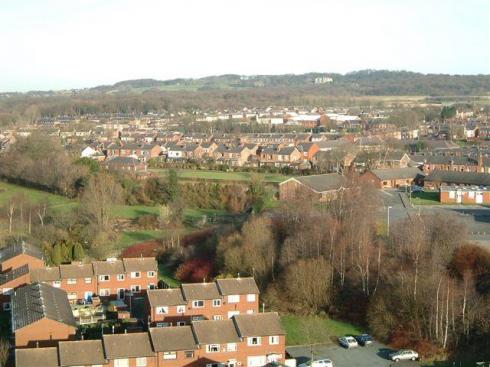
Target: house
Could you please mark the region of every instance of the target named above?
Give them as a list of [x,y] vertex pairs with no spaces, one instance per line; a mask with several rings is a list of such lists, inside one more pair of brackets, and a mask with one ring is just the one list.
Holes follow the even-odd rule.
[[20,243],[15,243],[0,250],[0,269],[1,273],[27,265],[32,269],[44,267],[44,255],[40,248],[33,246],[23,241]]
[[453,185],[482,186],[490,186],[490,174],[485,173],[469,172],[448,171],[444,170],[435,170],[425,177],[424,181],[424,185],[429,188],[439,188],[445,185]]
[[111,170],[117,171],[140,172],[147,172],[147,164],[145,161],[141,161],[133,157],[124,157],[116,156],[106,160],[104,164],[106,169]]
[[156,353],[153,350],[149,334],[145,332],[140,333],[118,334],[105,334],[102,338],[105,356],[109,361],[108,366],[113,367],[146,366],[144,367],[157,367]]
[[259,291],[254,279],[248,278],[233,278],[219,279],[211,283],[205,283],[183,284],[179,289],[166,289],[148,290],[147,295],[147,305],[149,317],[152,325],[161,326],[184,325],[188,324],[193,320],[203,319],[214,320],[227,319],[238,314],[254,314],[259,312]]
[[435,170],[441,170],[465,172],[485,172],[490,173],[490,159],[479,153],[478,157],[462,156],[458,156],[450,155],[452,156],[438,155],[428,156],[424,161],[423,167],[424,173],[427,174]]
[[198,347],[191,326],[183,326],[179,327],[168,327],[150,328],[149,333],[154,350],[157,354],[157,360],[163,362],[160,364],[170,367],[179,367],[193,364],[197,365],[196,362],[198,357],[197,353]]
[[185,157],[185,151],[184,147],[173,143],[168,143],[170,144],[166,144],[165,148],[168,160],[177,160],[184,159]]
[[405,186],[413,184],[420,184],[424,175],[422,171],[415,167],[406,167],[404,168],[377,169],[365,172],[361,177],[362,179],[372,183],[377,187],[381,189],[390,188],[396,188],[401,186]]
[[25,367],[60,367],[58,356],[58,347],[47,347],[43,348],[15,349],[15,365]]
[[309,161],[313,160],[314,156],[320,151],[320,147],[315,143],[299,143],[297,146],[299,150],[303,153],[303,158]]
[[390,152],[381,153],[379,159],[377,163],[377,168],[381,169],[390,168],[407,168],[411,160],[407,153],[401,152],[392,151]]
[[302,195],[312,196],[315,201],[324,202],[328,201],[335,197],[338,193],[346,187],[347,181],[345,177],[336,173],[327,174],[304,176],[287,179],[279,184],[279,196],[280,200],[292,200],[303,197]]
[[450,186],[442,185],[439,190],[440,194],[440,202],[446,204],[490,204],[490,188],[481,186],[458,186],[454,185]]
[[303,158],[303,153],[298,150],[295,146],[290,146],[286,147],[266,147],[261,150],[259,156],[260,164],[271,165],[271,166],[280,167],[290,166],[293,164],[297,164],[302,162]]
[[[103,344],[101,340],[79,340],[75,341],[60,341],[58,344],[59,365],[63,367],[67,366],[104,366],[108,365],[108,361],[105,356]],[[43,364],[36,366],[37,367],[44,366]],[[30,349],[35,350],[37,349]]]
[[77,330],[77,326],[65,291],[42,283],[33,283],[19,288],[11,295],[11,311],[12,329],[15,339],[15,347],[49,346],[56,345],[56,341],[74,339]]
[[7,311],[11,309],[11,304],[10,302],[11,296],[15,291],[16,288],[23,286],[30,283],[29,265],[27,264],[18,268],[12,269],[4,273],[0,273],[0,310]]

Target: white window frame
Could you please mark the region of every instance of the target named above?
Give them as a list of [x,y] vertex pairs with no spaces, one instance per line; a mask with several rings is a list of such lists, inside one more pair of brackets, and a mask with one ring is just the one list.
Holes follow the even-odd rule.
[[240,295],[228,295],[228,303],[239,303],[240,301]]
[[[247,340],[247,345],[250,346],[261,346],[262,344],[261,337],[248,337]],[[257,342],[255,343],[252,341],[256,340]]]
[[173,360],[177,359],[177,352],[173,351],[169,352],[163,352],[163,360]]
[[186,324],[186,322],[184,321],[177,321],[176,324],[176,326],[185,326]]
[[136,279],[141,278],[141,272],[139,271],[134,271],[136,272],[131,272],[131,275],[130,275],[132,279]]
[[226,348],[227,352],[236,352],[237,350],[237,343],[227,343],[227,347]]
[[[206,347],[206,352],[209,353],[219,353],[221,351],[220,344],[207,344]],[[217,349],[218,350],[213,350],[213,349]]]
[[68,278],[67,280],[67,284],[70,285],[77,284],[77,279],[75,278]]
[[156,272],[154,271],[148,271],[147,273],[147,277],[150,278],[152,278],[156,276]]
[[129,367],[129,359],[127,358],[124,358],[120,359],[114,359],[114,367]]
[[256,300],[256,294],[247,294],[247,302],[255,302]]
[[157,306],[156,309],[156,314],[160,315],[164,315],[169,313],[169,307],[167,306]]
[[[189,351],[184,351],[184,358],[188,359],[193,358],[194,358],[195,354],[196,353],[192,350],[187,350]],[[190,356],[188,356],[188,353],[190,353]]]
[[116,279],[118,281],[124,281],[125,279],[125,274],[117,274]]
[[278,345],[280,342],[280,337],[275,335],[273,336],[269,336],[269,344],[272,345]]
[[182,314],[186,312],[186,306],[184,305],[178,305],[176,308],[176,312],[180,314]]
[[221,307],[222,303],[222,300],[220,299],[213,299],[212,306],[215,307]]
[[100,289],[99,291],[99,295],[104,297],[105,296],[110,296],[111,292],[110,293],[110,289]]
[[131,288],[131,292],[137,293],[141,292],[141,286],[139,285],[131,285],[130,290]]
[[212,319],[215,320],[221,320],[223,319],[222,316],[223,315],[213,315]]
[[147,357],[137,357],[136,360],[136,367],[147,367]]
[[[192,303],[192,307],[195,308],[203,308],[204,306],[204,300],[194,300]],[[199,304],[202,303],[201,305]]]
[[57,281],[53,281],[52,284],[52,286],[56,288],[60,288],[61,286],[61,281],[55,280]]
[[84,280],[85,284],[91,284],[92,282],[92,278],[90,277],[85,277]]
[[106,282],[110,281],[110,275],[99,275],[99,282]]

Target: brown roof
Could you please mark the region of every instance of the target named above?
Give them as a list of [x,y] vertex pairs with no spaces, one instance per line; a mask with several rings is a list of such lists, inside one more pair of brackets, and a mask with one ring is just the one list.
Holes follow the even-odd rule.
[[15,365],[25,367],[58,367],[58,355],[56,347],[50,347],[48,348],[41,348],[19,349],[15,349]]
[[281,335],[285,335],[285,331],[282,327],[278,314],[274,312],[268,312],[270,313],[248,314],[233,315],[236,326],[241,337],[264,336]]
[[150,356],[154,355],[148,333],[144,332],[140,333],[116,334],[107,334],[103,336],[103,341],[105,354],[108,359],[125,358],[132,358]]
[[205,344],[219,344],[240,342],[240,338],[235,327],[234,322],[230,319],[225,320],[210,320],[194,321],[192,324],[198,343],[202,345]]
[[124,274],[125,272],[124,266],[122,261],[120,260],[115,260],[113,261],[94,261],[93,263],[93,267],[95,275],[107,275]]
[[229,295],[237,295],[254,294],[258,294],[259,290],[253,277],[248,277],[246,278],[237,278],[217,279],[216,282],[221,294],[224,296]]
[[157,271],[157,262],[155,258],[151,257],[141,257],[139,258],[125,258],[121,261],[123,261],[126,272],[141,271]]
[[182,326],[180,327],[171,327],[151,328],[150,331],[151,338],[154,350],[158,352],[164,352],[188,350],[197,350],[197,344],[192,331],[191,326]]
[[149,301],[151,307],[162,306],[171,306],[184,305],[187,303],[184,299],[182,292],[180,288],[176,288],[172,289],[167,289],[148,290],[147,293]]
[[101,340],[82,340],[80,341],[63,341],[59,342],[59,352],[60,366],[98,365],[102,365],[108,363],[104,356],[104,352],[102,342]]
[[31,281],[34,282],[41,282],[56,281],[61,280],[61,277],[59,267],[51,267],[53,268],[33,269],[32,268],[31,275]]
[[184,296],[186,300],[205,300],[216,299],[221,298],[216,283],[212,282],[213,283],[202,283],[182,284],[181,286]]
[[92,264],[71,264],[67,265],[60,265],[60,273],[62,279],[77,278],[83,278],[90,277],[94,276],[94,272]]

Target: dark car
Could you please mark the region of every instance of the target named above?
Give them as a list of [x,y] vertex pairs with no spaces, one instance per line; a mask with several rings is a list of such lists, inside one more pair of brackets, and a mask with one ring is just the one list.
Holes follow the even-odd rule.
[[373,343],[374,342],[374,338],[371,336],[367,334],[363,334],[355,337],[359,345],[366,346]]

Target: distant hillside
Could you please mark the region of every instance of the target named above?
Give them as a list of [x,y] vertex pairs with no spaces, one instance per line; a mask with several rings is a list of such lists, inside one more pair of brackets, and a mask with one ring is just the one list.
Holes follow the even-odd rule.
[[[426,74],[402,71],[364,70],[345,74],[319,73],[312,73],[297,75],[288,74],[284,75],[263,75],[251,76],[229,75],[213,76],[196,79],[178,79],[162,81],[151,79],[146,79],[123,81],[110,86],[101,86],[87,90],[107,93],[138,93],[150,90],[172,91],[229,90],[236,90],[256,88],[300,88],[308,90],[318,90],[335,94],[370,95],[428,95],[432,96],[445,95],[486,95],[490,93],[490,75],[460,75]],[[323,84],[315,83],[315,79],[324,77],[332,78],[332,82],[327,82]]]

